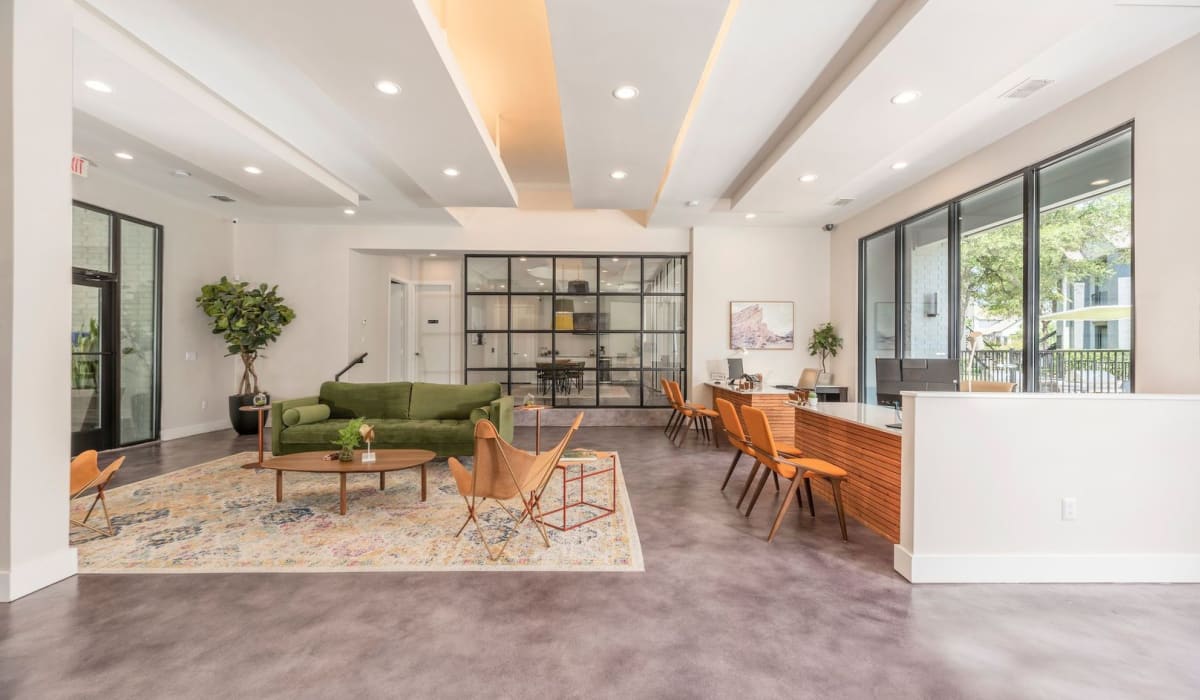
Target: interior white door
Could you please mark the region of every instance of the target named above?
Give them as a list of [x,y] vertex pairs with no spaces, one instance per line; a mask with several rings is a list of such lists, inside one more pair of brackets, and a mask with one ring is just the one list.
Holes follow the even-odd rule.
[[435,383],[452,383],[451,344],[453,340],[451,318],[452,291],[449,284],[423,283],[416,286],[417,306],[417,331],[416,380]]
[[388,375],[390,381],[409,381],[411,362],[408,339],[410,331],[409,322],[409,284],[392,280],[390,292]]

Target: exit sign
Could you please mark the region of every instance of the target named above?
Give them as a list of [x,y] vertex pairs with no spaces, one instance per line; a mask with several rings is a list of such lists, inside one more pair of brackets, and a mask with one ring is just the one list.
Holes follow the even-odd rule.
[[71,170],[72,174],[86,178],[88,175],[89,161],[84,157],[78,154],[74,154],[71,161]]

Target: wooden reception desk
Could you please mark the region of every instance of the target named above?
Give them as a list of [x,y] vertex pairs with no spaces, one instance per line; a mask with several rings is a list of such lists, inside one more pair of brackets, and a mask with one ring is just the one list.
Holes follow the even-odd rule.
[[766,414],[773,433],[780,440],[787,440],[794,430],[794,409],[789,403],[789,390],[777,389],[770,387],[745,391],[732,388],[725,383],[707,382],[713,393],[714,408],[716,399],[720,398],[730,401],[739,412],[742,405],[749,405],[764,411]]
[[[891,408],[864,404],[819,402],[817,409],[787,406],[793,412],[795,444],[805,451],[805,456],[825,460],[846,470],[849,474],[842,493],[846,513],[893,543],[898,543],[900,538],[901,460],[901,431],[885,427],[898,420]],[[815,478],[812,482],[813,492],[832,504],[832,495],[826,482]]]

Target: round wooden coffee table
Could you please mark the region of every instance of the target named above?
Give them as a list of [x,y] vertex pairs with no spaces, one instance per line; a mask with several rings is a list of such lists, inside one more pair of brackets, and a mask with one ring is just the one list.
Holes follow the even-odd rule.
[[348,474],[369,473],[380,473],[380,491],[386,488],[386,472],[420,467],[421,490],[420,501],[426,501],[426,464],[437,456],[434,452],[426,450],[392,449],[380,449],[374,451],[377,460],[365,464],[361,460],[362,450],[355,450],[355,460],[351,462],[341,462],[336,459],[325,460],[326,452],[306,452],[275,457],[262,463],[261,468],[276,470],[276,502],[282,502],[283,473],[287,471],[294,472],[339,474],[340,512],[343,516],[347,511],[346,480]]

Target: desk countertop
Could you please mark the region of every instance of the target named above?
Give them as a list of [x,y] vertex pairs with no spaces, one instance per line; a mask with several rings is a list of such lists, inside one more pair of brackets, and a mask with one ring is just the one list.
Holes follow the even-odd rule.
[[833,418],[870,427],[897,436],[901,434],[901,430],[887,427],[887,425],[897,423],[899,419],[892,408],[888,407],[859,403],[818,402],[816,409],[805,406],[795,406],[796,410],[818,413]]
[[709,381],[704,383],[710,387],[745,395],[780,395],[785,396],[793,392],[787,389],[778,389],[771,386],[765,386],[761,388],[752,390],[741,390],[730,386],[726,383]]

